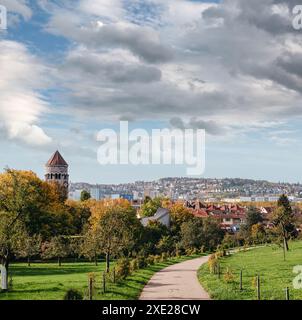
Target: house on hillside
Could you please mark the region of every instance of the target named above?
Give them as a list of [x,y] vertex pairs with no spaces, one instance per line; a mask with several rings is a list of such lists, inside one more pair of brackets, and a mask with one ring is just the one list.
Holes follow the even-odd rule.
[[170,214],[169,210],[164,208],[159,208],[153,217],[146,217],[141,219],[141,222],[143,226],[147,226],[150,221],[157,221],[161,223],[167,227],[168,228],[170,228],[171,221]]
[[211,217],[215,219],[219,222],[222,229],[231,232],[237,232],[240,228],[241,225],[245,223],[246,213],[246,208],[241,206],[237,204],[204,204],[197,200],[195,201],[188,201],[184,203],[184,206],[190,210],[195,217],[204,218]]

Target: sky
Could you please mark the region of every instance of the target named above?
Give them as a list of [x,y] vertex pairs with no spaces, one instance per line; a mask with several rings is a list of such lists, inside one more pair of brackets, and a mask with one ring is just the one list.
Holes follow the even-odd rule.
[[186,176],[186,167],[181,165],[100,165],[97,160],[97,151],[100,145],[96,138],[98,131],[107,128],[118,130],[120,120],[129,121],[130,129],[143,128],[150,132],[153,128],[206,129],[206,155],[205,171],[201,177],[237,177],[277,181],[302,182],[301,160],[302,154],[301,100],[302,96],[302,31],[294,31],[292,8],[300,1],[290,0],[223,0],[219,1],[155,0],[0,0],[8,11],[8,29],[0,31],[0,166],[34,171],[43,178],[45,163],[57,148],[69,164],[71,182],[110,183],[121,183],[139,180],[151,180],[171,176]]

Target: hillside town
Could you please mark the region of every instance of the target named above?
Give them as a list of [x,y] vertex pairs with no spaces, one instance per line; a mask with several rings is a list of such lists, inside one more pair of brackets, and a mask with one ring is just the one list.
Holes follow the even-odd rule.
[[[239,231],[242,225],[246,224],[247,213],[252,204],[257,209],[262,218],[262,225],[266,228],[272,228],[271,217],[280,195],[286,194],[293,205],[293,211],[297,220],[302,222],[299,204],[302,200],[302,184],[276,183],[244,179],[201,179],[179,178],[166,178],[151,182],[145,182],[141,181],[130,184],[110,185],[92,185],[85,183],[76,183],[69,185],[68,164],[57,150],[46,164],[46,171],[45,180],[49,182],[54,181],[61,185],[66,189],[69,199],[77,201],[81,200],[84,191],[89,198],[97,201],[109,199],[116,200],[120,199],[127,200],[136,211],[138,217],[143,225],[147,226],[150,221],[156,221],[170,228],[171,220],[169,208],[176,204],[180,204],[190,212],[196,218],[211,218],[215,220],[223,231],[233,234]],[[166,208],[158,207],[153,216],[141,217],[140,212],[147,199],[168,199]],[[230,196],[225,199],[221,196]]]
[[136,200],[143,200],[145,196],[155,197],[162,196],[168,197],[173,200],[194,200],[199,199],[205,202],[216,202],[220,201],[233,203],[236,202],[275,202],[281,194],[287,194],[291,202],[302,202],[302,184],[298,183],[294,183],[278,182],[278,183],[259,180],[226,178],[222,179],[204,178],[163,178],[152,182],[138,181],[133,183],[119,184],[99,184],[95,185],[86,183],[71,183],[69,195],[70,199],[79,200],[82,189],[90,192],[91,196],[97,200],[108,198],[124,198]]

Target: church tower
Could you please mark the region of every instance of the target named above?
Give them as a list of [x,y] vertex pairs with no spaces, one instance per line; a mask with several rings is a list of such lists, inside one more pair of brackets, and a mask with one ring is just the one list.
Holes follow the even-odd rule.
[[67,163],[58,151],[56,151],[49,160],[46,164],[45,169],[46,169],[45,180],[48,182],[55,182],[66,189],[67,192],[68,190],[69,184],[68,165]]

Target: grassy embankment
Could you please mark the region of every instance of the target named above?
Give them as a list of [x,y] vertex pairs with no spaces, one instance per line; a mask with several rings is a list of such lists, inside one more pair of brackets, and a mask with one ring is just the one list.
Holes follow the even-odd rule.
[[[220,267],[222,274],[219,279],[218,275],[211,274],[207,264],[203,265],[199,270],[198,275],[199,279],[203,286],[209,293],[213,299],[222,300],[250,300],[257,299],[255,278],[259,273],[260,279],[261,300],[283,300],[286,298],[285,289],[288,286],[290,294],[290,299],[302,299],[302,289],[298,290],[293,288],[293,279],[299,275],[293,273],[293,266],[302,265],[302,241],[290,242],[290,250],[286,255],[286,261],[283,261],[283,249],[275,245],[268,246],[245,251],[241,251],[232,255],[220,259]],[[243,291],[239,290],[240,286],[240,270],[242,270],[243,276]],[[229,270],[229,280],[234,280],[228,282],[224,274]]]

